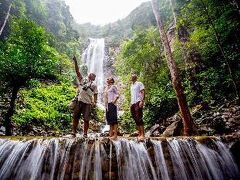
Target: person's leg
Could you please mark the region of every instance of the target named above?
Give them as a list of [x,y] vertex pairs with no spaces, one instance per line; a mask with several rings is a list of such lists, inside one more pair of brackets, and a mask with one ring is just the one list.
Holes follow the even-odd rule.
[[143,117],[143,109],[139,107],[139,103],[137,103],[135,107],[135,112],[136,120],[135,120],[139,134],[138,136],[139,140],[143,140],[145,135],[144,130],[144,125],[142,117]]
[[88,131],[89,127],[89,121],[85,121],[84,119],[84,136],[87,136]]
[[132,104],[130,108],[130,110],[132,117],[134,120],[134,122],[136,118],[135,113],[135,104]]
[[[136,122],[136,110],[135,105],[137,104],[132,104],[130,108],[131,113],[133,120],[134,118],[135,124]],[[138,126],[135,127],[137,127],[137,131],[139,131]]]
[[72,135],[75,136],[76,136],[77,130],[78,125],[80,116],[80,106],[79,102],[77,102],[77,106],[75,108],[73,113],[72,128]]
[[111,120],[111,104],[108,103],[108,110],[106,110],[106,117],[107,123],[110,127],[109,132],[109,137],[112,137],[113,133],[113,126]]
[[84,107],[83,109],[83,113],[84,127],[84,136],[87,136],[88,131],[89,127],[90,113],[91,108],[90,104],[83,103]]
[[143,125],[139,125],[138,127],[139,129],[139,137],[138,135],[139,140],[140,140],[144,139],[145,135],[144,130],[144,126]]
[[112,139],[114,140],[117,139],[118,128],[118,124],[114,124],[113,127],[113,135]]
[[138,104],[132,104],[131,107],[131,113],[132,117],[134,120],[136,124],[136,128],[138,132],[138,137],[140,134],[139,135],[140,132],[138,124],[138,118],[137,114],[138,110]]
[[78,120],[74,119],[73,118],[72,125],[73,123],[72,128],[72,135],[75,136],[76,136],[78,123]]
[[110,135],[111,133],[110,137],[113,137],[110,139],[116,139],[117,137],[117,109],[116,105],[112,104],[114,103],[109,103],[108,106],[108,113],[109,117],[108,115],[110,126],[110,133],[111,131]]
[[110,125],[109,136],[110,137],[114,136],[113,135],[113,125]]

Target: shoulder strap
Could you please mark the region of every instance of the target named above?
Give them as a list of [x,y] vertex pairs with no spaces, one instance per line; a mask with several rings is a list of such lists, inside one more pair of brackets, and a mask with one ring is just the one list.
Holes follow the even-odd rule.
[[90,84],[88,87],[92,92],[94,91],[91,86],[92,86],[92,80]]

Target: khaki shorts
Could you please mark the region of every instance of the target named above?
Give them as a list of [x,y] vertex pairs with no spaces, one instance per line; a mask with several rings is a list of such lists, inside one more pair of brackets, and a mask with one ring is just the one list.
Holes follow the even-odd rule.
[[87,104],[82,102],[83,101],[78,101],[75,110],[74,108],[73,117],[75,120],[79,120],[82,114],[83,117],[83,120],[88,122],[90,119],[91,104]]

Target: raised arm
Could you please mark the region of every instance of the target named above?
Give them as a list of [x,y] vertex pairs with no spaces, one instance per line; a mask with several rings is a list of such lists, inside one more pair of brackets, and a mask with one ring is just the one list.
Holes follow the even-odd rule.
[[74,55],[73,59],[75,67],[75,69],[79,82],[81,81],[83,77],[82,76],[79,69],[76,58]]

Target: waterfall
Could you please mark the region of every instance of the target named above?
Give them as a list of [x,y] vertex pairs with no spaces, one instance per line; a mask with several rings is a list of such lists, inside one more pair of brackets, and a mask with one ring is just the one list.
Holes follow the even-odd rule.
[[79,179],[86,180],[90,179],[99,180],[111,179],[128,180],[155,180],[159,179],[166,180],[227,180],[235,180],[240,179],[239,170],[227,146],[217,138],[209,138],[203,142],[190,138],[147,139],[146,142],[137,142],[132,139],[121,139],[113,142],[106,138],[84,140],[80,138],[70,139],[60,138],[56,139],[12,141],[13,140],[0,139],[0,180],[8,179],[12,180],[39,179],[44,179],[48,180],[57,179]]
[[169,176],[167,168],[166,160],[165,160],[162,147],[162,142],[157,141],[153,141],[154,152],[158,152],[159,153],[155,153],[156,172],[157,174],[158,179],[170,180]]
[[138,179],[149,180],[153,179],[155,180],[157,179],[155,170],[154,169],[146,148],[145,148],[143,143],[138,143],[133,141],[129,141],[123,140],[115,143],[116,151],[116,155],[118,159],[119,179]]
[[92,73],[96,74],[96,79],[95,81],[97,85],[99,93],[98,102],[101,103],[103,102],[102,97],[102,93],[104,89],[104,73],[103,69],[105,54],[105,45],[104,40],[103,38],[99,39],[97,39],[89,38],[89,44],[87,48],[85,50],[82,55],[82,62],[87,65],[88,69],[88,73]]

